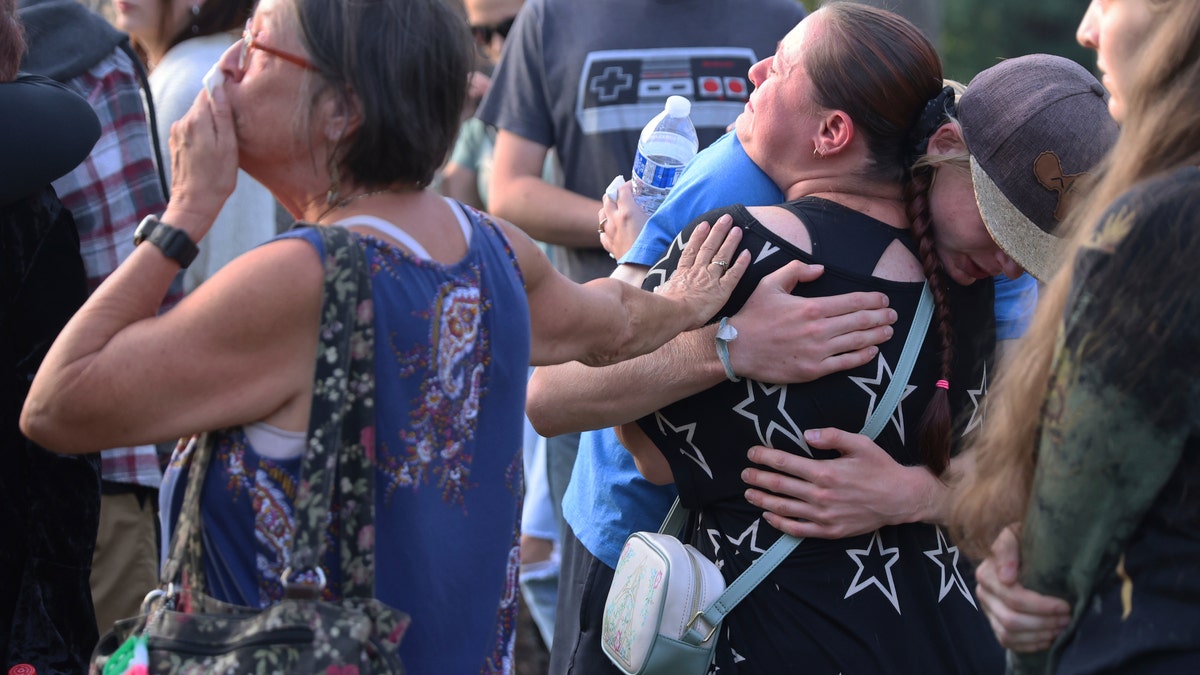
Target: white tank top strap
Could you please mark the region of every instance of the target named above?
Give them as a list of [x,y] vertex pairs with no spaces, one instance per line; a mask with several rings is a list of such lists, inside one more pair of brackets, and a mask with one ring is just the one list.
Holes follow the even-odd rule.
[[[362,226],[374,229],[389,236],[409,249],[414,256],[424,260],[433,260],[426,249],[409,234],[394,224],[381,218],[365,214],[360,214],[336,221],[335,224],[345,227],[352,225]],[[455,200],[448,197],[443,197],[455,215],[466,244],[469,248],[472,238],[472,226],[461,204]]]
[[414,256],[424,260],[432,260],[432,258],[423,246],[405,231],[388,221],[371,215],[362,214],[352,216],[335,222],[335,224],[345,227],[353,225],[371,228],[387,235],[407,248]]
[[469,248],[472,238],[472,227],[470,219],[467,216],[465,209],[461,203],[449,197],[442,197],[451,208],[457,219],[466,243]]
[[277,460],[285,460],[302,455],[307,441],[307,433],[302,431],[288,431],[262,422],[250,423],[242,426],[250,445],[259,456]]

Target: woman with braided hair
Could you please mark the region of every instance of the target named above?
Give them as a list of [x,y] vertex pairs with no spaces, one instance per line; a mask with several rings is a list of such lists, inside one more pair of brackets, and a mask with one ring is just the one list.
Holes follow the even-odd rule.
[[[775,208],[734,206],[703,214],[697,221],[729,215],[743,230],[742,246],[755,254],[755,262],[716,319],[734,314],[760,280],[793,260],[827,265],[823,276],[796,289],[806,297],[875,289],[886,293],[898,315],[894,336],[869,364],[802,385],[766,383],[736,377],[621,428],[622,439],[650,480],[676,483],[683,505],[700,511],[691,542],[720,565],[728,583],[746,569],[779,535],[766,525],[797,523],[770,515],[745,498],[744,472],[750,465],[738,450],[758,442],[819,472],[835,453],[820,449],[803,430],[821,426],[857,431],[873,411],[895,371],[924,279],[928,278],[937,309],[901,402],[876,440],[894,470],[921,469],[946,481],[959,438],[979,425],[993,346],[991,283],[972,283],[999,273],[1016,276],[1025,264],[1039,273],[1048,262],[1008,244],[1007,227],[1020,221],[1037,230],[1053,230],[1054,219],[1040,209],[1045,199],[1004,199],[1006,189],[1048,177],[1009,171],[1025,158],[1053,152],[1067,173],[1083,172],[1105,150],[1105,136],[1115,132],[1097,82],[1080,67],[1055,57],[1027,57],[981,75],[957,118],[952,88],[939,91],[940,67],[912,45],[907,62],[893,53],[873,58],[863,44],[904,44],[895,35],[911,36],[885,14],[849,5],[829,5],[786,37],[777,54],[750,71],[758,88],[737,127],[745,151],[792,200]],[[807,540],[727,617],[715,658],[721,672],[778,672],[799,660],[830,672],[1000,672],[1004,662],[979,610],[969,564],[938,524],[940,504],[909,504],[906,516],[840,535]],[[1035,88],[1028,110],[1010,111],[1016,133],[1003,134],[993,101]],[[1081,152],[1061,123],[1072,113],[1093,136],[1097,152]],[[668,273],[686,230],[646,284]],[[838,77],[851,69],[876,79]],[[791,112],[786,125],[771,119]],[[989,206],[981,216],[976,195]],[[914,153],[922,157],[906,172]],[[1015,138],[1015,148],[997,141]]]
[[[728,583],[739,575],[780,536],[762,520],[763,511],[745,500],[741,473],[750,465],[741,449],[758,443],[819,460],[835,455],[809,446],[803,431],[816,425],[858,430],[873,411],[895,372],[927,276],[937,307],[902,398],[876,440],[899,465],[922,465],[938,476],[950,465],[953,414],[972,411],[971,389],[983,389],[994,341],[991,283],[961,285],[948,279],[927,229],[910,227],[912,216],[925,223],[927,182],[906,193],[912,129],[924,110],[944,108],[953,97],[942,91],[941,63],[932,47],[914,26],[894,14],[854,3],[835,3],[818,10],[785,37],[775,55],[757,64],[749,74],[756,87],[736,129],[747,155],[781,188],[789,202],[773,207],[730,206],[700,215],[698,220],[729,217],[744,231],[740,246],[754,254],[754,263],[715,320],[735,314],[761,280],[797,260],[826,266],[822,276],[796,289],[805,297],[882,290],[898,316],[893,335],[865,365],[802,384],[779,384],[741,378],[729,371],[727,380],[621,428],[622,440],[650,481],[675,482],[683,505],[699,512],[689,541],[719,565]],[[1000,673],[1003,657],[974,598],[970,569],[937,525],[919,522],[889,525],[841,539],[807,539],[736,607],[723,624],[714,660],[719,673],[778,673],[800,662],[815,672]],[[647,276],[646,288],[670,274],[689,227]]]

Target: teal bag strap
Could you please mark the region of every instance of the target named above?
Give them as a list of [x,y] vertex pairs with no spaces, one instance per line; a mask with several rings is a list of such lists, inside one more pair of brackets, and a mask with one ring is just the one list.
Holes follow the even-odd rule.
[[874,412],[867,421],[860,433],[873,439],[881,432],[902,398],[904,389],[910,378],[911,373],[927,332],[934,307],[934,300],[927,282],[923,288],[920,300],[914,318],[905,342],[899,363],[891,381]]
[[[780,564],[803,540],[784,533],[771,547],[734,580],[712,604],[690,622],[687,633],[680,639],[692,645],[699,645],[708,639],[730,611]],[[929,325],[934,303],[931,291],[926,282],[898,364],[888,387],[860,433],[873,439],[880,433],[901,399],[905,387],[908,383]],[[682,508],[677,498],[659,531],[679,536],[690,512]],[[698,625],[701,620],[708,625],[707,630]]]
[[678,498],[676,498],[671,507],[659,530],[659,534],[667,534],[678,537],[683,531],[690,514],[690,510],[682,507]]

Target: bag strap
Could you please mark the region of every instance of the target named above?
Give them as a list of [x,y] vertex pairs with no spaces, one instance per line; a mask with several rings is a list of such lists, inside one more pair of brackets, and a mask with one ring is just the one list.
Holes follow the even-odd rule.
[[[783,533],[778,540],[727,587],[725,591],[706,609],[691,619],[681,640],[690,644],[698,645],[709,639],[728,613],[739,603],[785,559],[804,539]],[[933,308],[932,294],[926,282],[897,367],[883,396],[863,427],[862,434],[874,439],[887,423],[902,397],[926,334]],[[669,524],[677,528],[674,532],[679,532],[687,514],[676,499],[660,531],[665,532]],[[701,620],[708,627],[700,626]]]
[[200,518],[200,498],[204,480],[212,453],[215,435],[206,431],[194,440],[188,470],[188,478],[180,513],[173,532],[170,552],[164,564],[161,579],[169,584],[176,584],[178,590],[205,592],[206,588],[202,551],[203,546]]
[[345,227],[317,226],[325,245],[325,284],[321,320],[321,330],[306,451],[302,461],[295,501],[295,526],[291,564],[282,577],[287,597],[302,597],[325,588],[321,567],[328,525],[336,510],[343,597],[374,598],[374,558],[373,537],[358,537],[365,528],[374,524],[374,343],[371,283],[364,252]]
[[[333,504],[337,504],[341,568],[341,589],[344,597],[374,597],[373,537],[361,538],[357,535],[374,522],[374,429],[373,313],[371,307],[371,281],[363,252],[344,227],[322,226],[317,228],[325,245],[324,280],[319,337],[308,434],[294,505],[295,529],[290,563],[282,579],[288,597],[316,597],[324,588],[326,579],[320,566]],[[184,588],[204,592],[200,497],[217,434],[205,433],[196,441],[179,520],[162,576],[166,582],[182,582]]]

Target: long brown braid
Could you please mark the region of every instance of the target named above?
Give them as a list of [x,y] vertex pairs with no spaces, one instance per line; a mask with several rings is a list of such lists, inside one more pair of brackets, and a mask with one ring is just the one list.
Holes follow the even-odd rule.
[[[933,168],[926,166],[914,169],[904,188],[907,212],[916,241],[922,266],[935,302],[935,313],[938,335],[941,342],[939,375],[942,380],[950,381],[954,342],[951,312],[947,295],[947,277],[937,252],[930,225],[931,221],[929,198],[929,190],[932,183]],[[936,386],[918,426],[918,437],[923,463],[937,475],[941,475],[949,465],[952,432],[951,413],[947,389]]]
[[[815,99],[826,109],[845,110],[866,140],[872,160],[868,171],[873,178],[904,185],[907,210],[918,242],[924,270],[933,290],[942,345],[943,379],[948,379],[952,339],[944,273],[929,235],[928,194],[932,169],[923,169],[923,180],[905,179],[914,160],[910,149],[919,144],[919,154],[924,156],[930,134],[948,114],[954,91],[944,94],[942,65],[935,49],[918,28],[896,14],[860,3],[841,2],[823,4],[823,37],[805,46],[804,62],[815,89]],[[937,388],[918,428],[923,462],[935,473],[941,474],[949,464],[950,414],[946,391]]]

